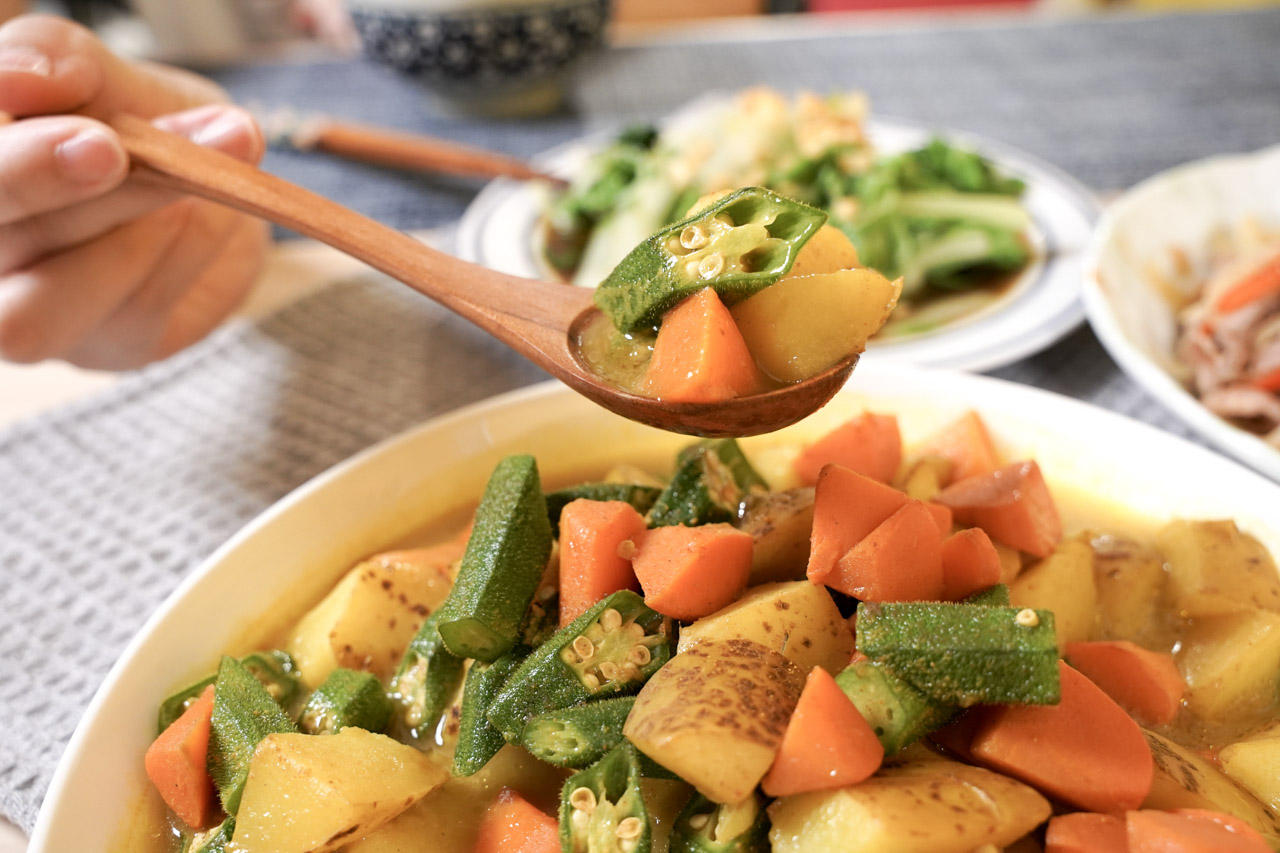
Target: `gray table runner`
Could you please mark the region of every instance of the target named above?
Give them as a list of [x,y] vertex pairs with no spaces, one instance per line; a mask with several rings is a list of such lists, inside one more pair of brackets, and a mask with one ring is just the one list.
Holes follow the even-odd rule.
[[[86,703],[127,640],[179,579],[239,527],[300,483],[367,445],[444,411],[540,379],[542,373],[431,304],[370,274],[312,297],[258,325],[229,325],[200,345],[126,379],[106,393],[0,432],[0,812],[29,830],[53,769]],[[527,156],[590,129],[659,116],[701,92],[763,82],[786,88],[864,88],[877,111],[982,133],[1025,148],[1098,187],[1121,187],[1181,161],[1221,151],[1253,149],[1280,140],[1280,10],[1238,14],[857,33],[813,40],[634,47],[599,58],[576,90],[574,110],[530,123],[491,123],[434,116],[413,88],[377,69],[346,63],[247,68],[219,75],[239,99],[311,109],[438,133]],[[403,176],[302,155],[272,153],[267,167],[402,228],[437,226],[460,215],[476,186],[465,182]],[[1083,328],[1045,352],[994,374],[1083,398],[1186,435],[1184,428],[1117,372],[1090,332]]]

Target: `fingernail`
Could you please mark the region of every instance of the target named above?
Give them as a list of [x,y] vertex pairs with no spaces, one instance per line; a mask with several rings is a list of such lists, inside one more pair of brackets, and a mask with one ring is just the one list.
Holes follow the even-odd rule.
[[42,76],[49,76],[52,72],[52,63],[46,55],[25,47],[13,47],[0,48],[0,71],[8,71],[26,73]]
[[223,147],[237,137],[254,134],[254,130],[250,120],[244,113],[237,111],[231,111],[222,114],[210,123],[196,131],[192,138],[195,143],[203,146],[217,148]]
[[122,169],[122,154],[119,145],[105,130],[90,127],[60,144],[55,148],[55,156],[65,176],[74,181],[90,184],[103,182]]

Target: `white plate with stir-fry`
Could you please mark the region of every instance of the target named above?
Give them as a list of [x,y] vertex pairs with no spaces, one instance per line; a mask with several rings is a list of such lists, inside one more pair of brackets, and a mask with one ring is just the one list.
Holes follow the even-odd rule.
[[1246,463],[1280,480],[1280,146],[1245,155],[1221,156],[1181,166],[1147,180],[1124,194],[1104,213],[1090,250],[1085,287],[1085,304],[1089,320],[1105,347],[1129,376],[1212,443]]
[[[1130,636],[1161,657],[1176,684],[1147,735],[1093,687],[1093,698],[1109,706],[1106,738],[1076,736],[1083,748],[1108,742],[1119,725],[1142,770],[1118,786],[1134,832],[1170,831],[1188,821],[1207,833],[1237,821],[1279,838],[1280,826],[1256,797],[1276,797],[1274,773],[1256,772],[1277,741],[1272,676],[1280,663],[1280,581],[1266,555],[1280,553],[1280,487],[1222,457],[1139,423],[1078,402],[1000,380],[868,363],[825,410],[784,433],[742,440],[740,457],[718,445],[680,458],[690,439],[635,425],[552,383],[474,405],[368,450],[283,499],[195,570],[143,628],[108,676],[62,758],[31,841],[34,853],[231,849],[474,852],[478,832],[506,818],[515,802],[556,850],[556,822],[567,832],[605,827],[612,842],[573,849],[666,850],[669,833],[765,832],[765,798],[753,790],[762,777],[774,851],[876,850],[863,836],[893,839],[892,850],[963,851],[1025,845],[1051,813],[1048,799],[1102,812],[1108,804],[1095,802],[1103,782],[1073,772],[1034,776],[1043,759],[997,773],[962,725],[907,746],[905,736],[884,750],[901,752],[865,782],[779,770],[773,755],[788,714],[753,701],[792,696],[820,672],[833,672],[846,715],[854,710],[844,669],[856,640],[835,600],[850,604],[859,546],[826,567],[821,584],[806,553],[831,509],[823,482],[848,484],[876,496],[886,517],[869,535],[887,543],[891,527],[979,548],[1007,583],[1008,606],[984,600],[947,604],[898,604],[932,619],[964,607],[1035,639],[1036,678],[1005,677],[1001,688],[1032,702],[1046,702],[1081,679],[1056,663],[1061,646],[1079,670],[1088,670],[1087,647]],[[621,731],[645,756],[619,742],[609,753],[648,775],[656,761],[725,806],[694,800],[688,782],[645,778],[641,795],[617,795],[613,783],[564,785],[573,772],[549,764],[559,748],[577,749],[574,737],[501,747],[448,782],[450,761],[458,773],[471,677],[442,727],[425,726],[424,700],[394,705],[395,739],[350,725],[332,737],[293,732],[325,731],[327,713],[307,701],[280,716],[299,677],[306,685],[349,671],[382,692],[376,679],[393,672],[398,704],[439,671],[406,654],[436,613],[440,638],[468,644],[480,656],[491,632],[458,617],[469,593],[421,554],[457,548],[491,472],[523,470],[536,458],[541,482],[511,503],[545,528],[550,502],[539,491],[602,482],[650,496],[648,522],[678,538],[709,529],[716,539],[751,542],[746,591],[726,582],[727,563],[700,583],[663,586],[641,563],[660,550],[641,532],[604,551],[632,563],[643,593],[599,591],[575,600],[584,613],[541,644],[504,679],[486,717],[495,726],[521,723],[521,744],[543,713],[525,719],[529,700],[648,679]],[[241,727],[219,710],[224,684],[236,679],[284,729],[247,743],[238,784],[224,755],[212,808],[192,809],[167,787],[163,803],[152,773],[158,723],[167,735],[211,696],[220,750]],[[667,724],[716,696],[651,688],[686,681],[700,656],[734,650],[729,670],[748,680],[773,680],[705,736],[667,738]],[[747,471],[771,484],[770,499],[753,479],[740,521],[668,524],[686,504],[664,499],[673,466],[718,480],[703,496],[723,504]],[[536,583],[522,602],[493,604],[523,635],[558,598],[563,621],[568,589],[559,559],[559,590],[544,596],[546,552],[529,548]],[[917,593],[955,598],[992,579],[949,587],[951,560],[934,553],[947,573],[911,582]],[[1227,744],[1222,765],[1257,790],[1248,795],[1193,750]],[[771,625],[785,610],[808,614],[786,631],[801,641],[770,648]],[[988,497],[1004,481],[1016,506],[1035,509],[1014,524]],[[945,680],[965,694],[948,700],[946,719],[987,687]],[[889,610],[859,613],[858,649]],[[963,738],[974,753],[973,764],[934,752]],[[549,710],[594,713],[626,695]],[[1165,598],[1197,618],[1185,623],[1155,610]],[[210,833],[234,833],[234,847],[211,847]],[[410,591],[396,584],[421,568],[426,581]],[[559,511],[561,550],[574,500]],[[1170,813],[1190,806],[1235,818]],[[669,631],[675,620],[688,625],[677,648]],[[571,682],[541,676],[562,670],[579,672]],[[940,791],[934,818],[923,789]],[[495,529],[476,511],[475,531]],[[389,606],[416,622],[387,619]],[[834,451],[840,463],[814,471]]]
[[572,181],[568,193],[554,194],[538,183],[498,179],[481,190],[460,221],[456,250],[464,258],[515,275],[596,286],[639,239],[684,215],[691,203],[708,192],[761,184],[827,211],[830,222],[852,238],[865,265],[904,281],[904,298],[871,346],[880,359],[974,371],[1000,367],[1051,345],[1083,320],[1079,286],[1082,259],[1099,207],[1091,192],[1057,168],[1009,145],[970,134],[868,114],[866,99],[856,94],[787,97],[765,88],[705,97],[677,111],[653,128],[632,128],[615,135],[597,135],[547,152],[538,161],[546,170]]

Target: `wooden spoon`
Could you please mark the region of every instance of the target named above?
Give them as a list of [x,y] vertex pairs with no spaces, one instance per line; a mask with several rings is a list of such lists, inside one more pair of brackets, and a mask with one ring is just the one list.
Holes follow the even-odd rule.
[[673,403],[629,393],[610,384],[589,369],[577,355],[576,334],[596,311],[591,290],[506,275],[450,256],[327,199],[224,154],[197,145],[134,116],[120,114],[107,119],[129,152],[135,176],[253,214],[335,247],[420,292],[479,326],[584,396],[622,416],[664,430],[710,437],[746,436],[770,432],[796,422],[825,404],[841,387],[858,361],[855,355],[806,380],[774,390],[715,403]]

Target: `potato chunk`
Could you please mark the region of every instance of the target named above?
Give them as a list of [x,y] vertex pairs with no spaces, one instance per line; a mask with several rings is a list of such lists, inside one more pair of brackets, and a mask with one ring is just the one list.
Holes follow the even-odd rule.
[[1273,729],[1268,735],[1232,744],[1221,750],[1219,757],[1223,772],[1274,810],[1280,810],[1280,774],[1276,773],[1280,765],[1280,732]]
[[1223,719],[1227,714],[1257,710],[1274,701],[1277,674],[1280,670],[1280,614],[1259,610],[1201,620],[1187,629],[1177,661],[1187,681],[1186,705],[1191,711],[1205,720]]
[[1052,554],[1026,569],[1010,584],[1010,599],[1013,606],[1053,611],[1059,649],[1065,648],[1067,642],[1093,640],[1098,628],[1097,602],[1092,549],[1085,539],[1079,537],[1062,541]]
[[1166,578],[1163,557],[1154,549],[1126,538],[1103,534],[1091,538],[1094,555],[1094,570],[1101,624],[1101,637],[1108,639],[1130,640],[1142,645],[1152,644],[1160,626],[1157,616]]
[[739,802],[752,792],[771,765],[807,674],[782,655],[752,641],[736,639],[702,642],[675,656],[642,687],[624,727],[624,735],[640,750],[687,781],[708,798],[719,803]]
[[753,553],[749,585],[804,579],[809,558],[811,533],[813,521],[814,489],[809,486],[747,497],[741,517],[735,522],[735,526],[753,536]]
[[1050,816],[1050,803],[1031,787],[994,772],[948,760],[925,759],[885,768],[869,779],[851,787],[781,798],[768,808],[772,824],[770,835],[774,853],[968,853],[988,843],[1000,848],[1019,839]]
[[349,726],[334,735],[318,736],[292,733],[267,735],[254,752],[236,823],[233,844],[240,853],[326,853],[368,833],[405,811],[449,778],[448,770],[434,763],[426,754],[389,738]]
[[865,349],[868,338],[882,327],[896,305],[901,288],[900,280],[890,281],[876,271],[868,269],[845,270],[784,278],[734,306],[731,313],[751,354],[764,371],[782,382],[799,381]]
[[1224,615],[1254,608],[1280,612],[1280,574],[1265,547],[1253,537],[1240,531],[1233,521],[1192,521],[1178,520],[1167,525],[1157,533],[1157,546],[1165,558],[1169,571],[1167,588],[1170,603],[1177,614],[1190,618]]
[[287,646],[306,686],[314,690],[338,667],[370,671],[385,681],[394,671],[399,658],[427,615],[443,601],[452,586],[452,566],[461,556],[466,543],[451,542],[428,548],[384,554],[361,563],[351,569],[318,605],[304,615],[295,627]]
[[1185,808],[1216,810],[1237,816],[1263,835],[1273,847],[1280,847],[1280,818],[1243,790],[1206,759],[1166,738],[1149,731],[1143,731],[1154,756],[1155,771],[1150,792],[1142,805],[1144,809],[1171,810]]
[[750,640],[781,654],[807,673],[816,665],[835,675],[847,666],[855,648],[853,633],[825,587],[802,580],[788,583],[766,584],[752,588],[738,601],[681,629],[678,651],[683,652],[700,642],[735,639]]

